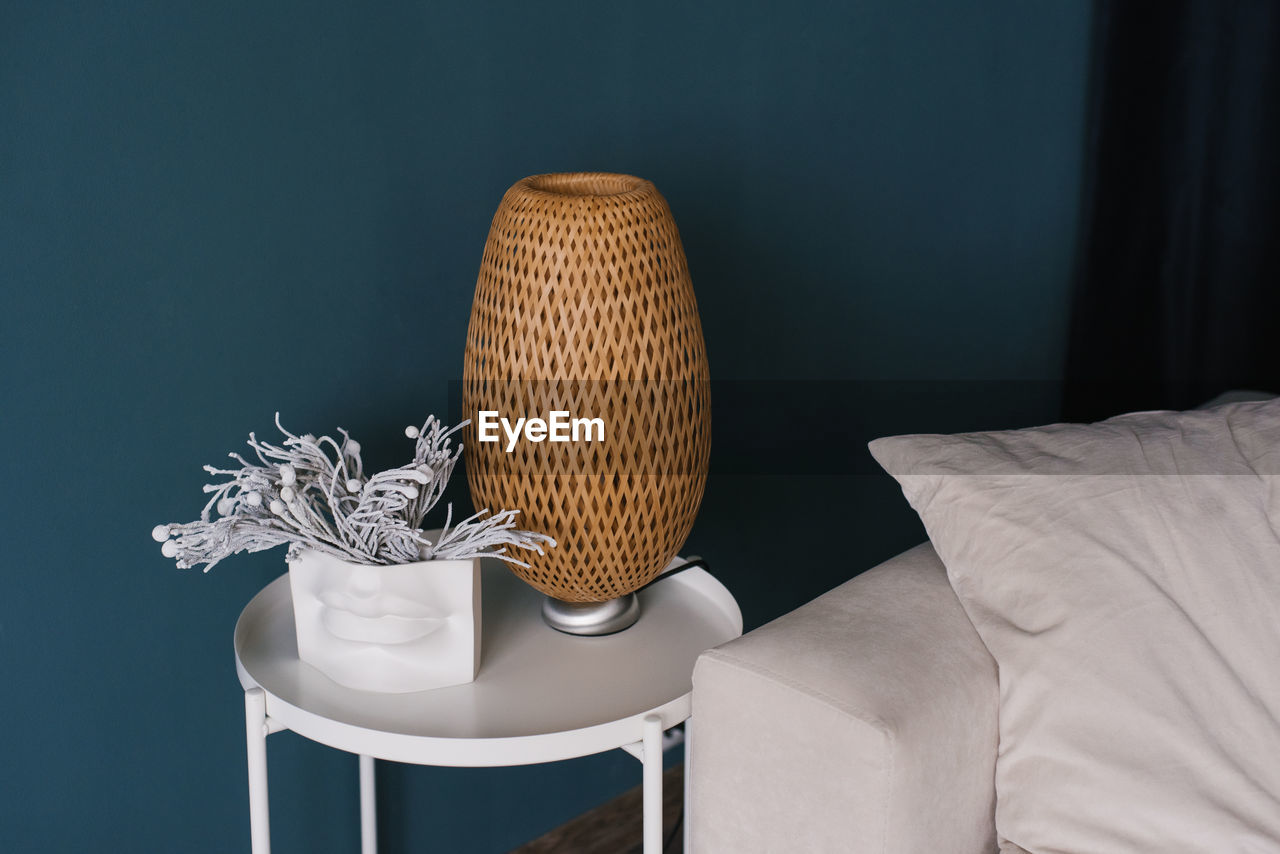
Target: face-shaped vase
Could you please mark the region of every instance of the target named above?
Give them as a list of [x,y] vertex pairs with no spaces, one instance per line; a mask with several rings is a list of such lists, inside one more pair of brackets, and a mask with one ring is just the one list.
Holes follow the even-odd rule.
[[320,552],[304,551],[288,565],[300,659],[347,688],[388,693],[406,693],[472,682],[478,669],[480,650],[480,560],[428,561],[392,566],[354,564]]

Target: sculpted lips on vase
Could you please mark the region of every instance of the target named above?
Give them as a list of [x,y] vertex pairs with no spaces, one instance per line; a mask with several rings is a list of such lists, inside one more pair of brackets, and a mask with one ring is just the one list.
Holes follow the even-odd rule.
[[419,640],[447,625],[447,616],[437,610],[397,597],[358,597],[336,592],[326,592],[319,596],[322,606],[320,618],[323,626],[333,636],[346,641],[379,644],[401,644]]
[[480,560],[426,560],[406,564],[384,565],[355,564],[327,554],[303,549],[288,566],[299,658],[345,688],[388,693],[407,693],[467,683],[475,678],[479,662]]

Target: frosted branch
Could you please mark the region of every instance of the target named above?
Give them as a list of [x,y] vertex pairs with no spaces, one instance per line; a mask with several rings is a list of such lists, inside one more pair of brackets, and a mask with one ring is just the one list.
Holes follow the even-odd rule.
[[291,434],[281,425],[278,412],[275,425],[284,438],[280,446],[261,441],[251,432],[247,443],[256,463],[235,452],[228,455],[240,468],[203,467],[211,475],[229,479],[202,487],[210,496],[197,521],[156,526],[152,533],[165,556],[175,559],[179,569],[203,565],[206,571],[233,553],[260,551],[287,543],[291,557],[300,549],[311,549],[360,564],[391,565],[436,559],[467,559],[489,555],[520,566],[528,565],[507,551],[511,548],[540,553],[556,544],[550,536],[515,528],[516,510],[503,510],[491,515],[487,508],[452,526],[452,506],[447,507],[444,529],[433,544],[422,530],[425,518],[441,498],[464,448],[452,446],[452,435],[468,422],[446,429],[433,415],[420,427],[410,426],[404,433],[415,442],[412,462],[365,478],[360,445],[339,427],[340,439]]

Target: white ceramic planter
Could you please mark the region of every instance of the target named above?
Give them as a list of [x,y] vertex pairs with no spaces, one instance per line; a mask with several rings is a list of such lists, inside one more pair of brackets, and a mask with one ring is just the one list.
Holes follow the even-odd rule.
[[388,693],[405,693],[473,682],[480,659],[481,606],[480,559],[427,561],[391,566],[357,565],[320,552],[303,551],[288,566],[300,659],[347,688]]

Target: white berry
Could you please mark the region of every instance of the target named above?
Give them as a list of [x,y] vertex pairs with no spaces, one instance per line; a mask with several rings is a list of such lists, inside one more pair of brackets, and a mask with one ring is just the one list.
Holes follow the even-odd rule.
[[178,553],[178,546],[175,540],[167,540],[162,544],[161,549],[162,555],[168,558],[174,558]]
[[346,453],[352,456],[358,456],[361,451],[361,447],[360,443],[354,440],[348,440],[345,444],[345,449]]
[[219,514],[223,516],[229,515],[233,512],[235,504],[234,500],[230,498],[223,498],[218,501],[217,508]]
[[158,525],[153,528],[151,534],[154,540],[162,543],[168,540],[169,534],[168,527],[164,525]]
[[262,498],[260,494],[256,492],[250,492],[245,495],[245,500],[251,507],[259,507],[262,503]]
[[269,506],[271,512],[277,515],[282,515],[285,511],[285,503],[278,499],[274,499]]
[[415,426],[411,425],[405,428],[405,435],[409,438],[414,439],[418,438],[420,434],[419,429]]
[[346,487],[349,492],[355,493],[360,491],[361,487],[360,481],[356,479],[349,479],[346,483]]
[[297,481],[296,472],[293,466],[287,463],[280,465],[280,479],[282,484],[286,486],[291,486]]
[[286,502],[292,502],[296,496],[295,490],[291,486],[286,486],[281,489],[281,498]]

